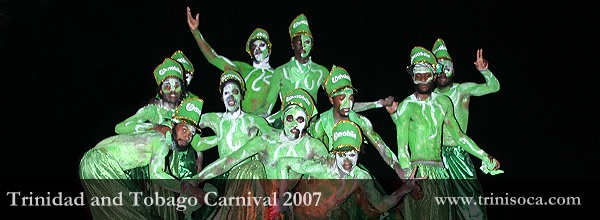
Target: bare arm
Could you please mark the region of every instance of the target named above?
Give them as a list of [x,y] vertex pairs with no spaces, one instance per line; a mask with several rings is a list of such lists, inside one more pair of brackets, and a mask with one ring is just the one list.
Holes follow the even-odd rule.
[[460,88],[461,92],[474,96],[480,96],[492,93],[498,92],[500,88],[500,85],[498,80],[492,73],[488,68],[488,62],[483,57],[482,53],[482,49],[477,50],[477,59],[474,63],[478,71],[484,76],[486,83],[482,84],[472,83],[463,83]]
[[390,96],[389,96],[384,99],[379,99],[378,101],[366,102],[358,102],[354,103],[352,110],[356,112],[360,112],[376,108],[386,107],[391,106],[394,100],[394,97]]

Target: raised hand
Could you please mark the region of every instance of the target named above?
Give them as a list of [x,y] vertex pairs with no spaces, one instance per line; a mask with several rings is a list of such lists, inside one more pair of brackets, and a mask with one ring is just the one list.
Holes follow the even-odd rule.
[[474,63],[478,71],[484,71],[488,69],[488,61],[483,58],[482,49],[478,49],[477,52],[477,57],[475,62]]
[[189,27],[191,31],[197,30],[199,25],[199,13],[196,14],[194,19],[192,16],[190,7],[187,7],[187,22]]

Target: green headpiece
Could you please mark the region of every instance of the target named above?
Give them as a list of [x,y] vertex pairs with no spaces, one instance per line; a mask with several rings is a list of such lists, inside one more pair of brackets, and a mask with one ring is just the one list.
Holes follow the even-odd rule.
[[245,92],[245,84],[243,79],[240,74],[232,70],[226,70],[226,71],[222,73],[221,78],[220,76],[219,89],[220,93],[222,93],[222,87],[224,83],[230,80],[233,80],[238,82],[241,88],[242,92]]
[[181,50],[178,50],[172,54],[171,58],[175,60],[180,63],[186,72],[188,72],[193,75],[194,73],[194,68],[192,63],[191,62],[184,54]]
[[414,72],[413,69],[425,69],[430,70],[432,74],[436,74],[436,59],[434,55],[428,50],[422,47],[418,46],[412,49],[410,55],[410,59],[411,65],[407,67],[407,70],[408,74],[413,75]]
[[313,110],[315,107],[314,102],[311,96],[304,90],[300,88],[296,88],[288,93],[284,98],[282,107],[281,111],[283,111],[288,107],[291,105],[297,105],[302,108],[305,112],[308,118],[306,121],[309,121],[313,114]]
[[200,131],[199,125],[198,125],[202,111],[204,101],[199,98],[190,98],[183,100],[176,110],[176,111],[172,117],[177,120],[184,121],[195,127],[196,127],[197,131]]
[[348,73],[344,68],[337,66],[334,65],[331,69],[331,70],[327,79],[325,83],[325,88],[326,92],[329,97],[333,97],[337,95],[338,92],[347,89],[351,89],[355,91],[356,93],[356,90],[352,85],[351,79]]
[[265,30],[260,28],[256,28],[250,36],[247,41],[246,46],[246,52],[252,56],[252,52],[250,50],[250,46],[251,42],[257,39],[260,39],[265,41],[266,42],[270,52],[272,48],[272,44],[271,44],[268,32]]
[[341,152],[345,152],[355,150],[359,153],[363,138],[362,133],[358,125],[352,121],[346,120],[341,120],[334,125],[333,130],[333,145],[332,152],[336,153]]
[[311,40],[313,37],[309,28],[309,25],[306,17],[304,14],[300,14],[293,20],[289,27],[290,40],[291,39],[292,39],[296,36],[300,35],[305,34],[311,37]]
[[438,38],[434,44],[433,47],[432,51],[436,58],[439,59],[444,59],[452,61],[452,60],[449,54],[444,41],[440,38]]
[[169,58],[165,58],[163,62],[156,67],[153,72],[153,73],[158,86],[159,85],[168,77],[172,76],[180,79],[183,80],[183,75],[182,71],[183,71],[181,66],[178,62],[173,59]]

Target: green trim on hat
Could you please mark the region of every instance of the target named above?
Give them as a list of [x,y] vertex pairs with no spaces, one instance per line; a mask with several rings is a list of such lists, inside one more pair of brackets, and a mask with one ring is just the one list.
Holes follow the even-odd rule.
[[346,70],[342,67],[336,66],[334,65],[331,69],[324,86],[328,97],[332,97],[337,92],[347,88],[353,89],[356,93],[356,89],[352,86],[352,84],[350,76]]
[[332,152],[337,153],[341,152],[345,152],[355,150],[360,153],[360,148],[363,139],[361,130],[359,126],[355,123],[349,120],[341,120],[334,125],[333,130],[333,141],[332,139],[333,147]]
[[175,77],[184,80],[183,77],[183,69],[180,63],[173,59],[169,58],[165,58],[162,63],[157,66],[154,70],[153,72],[157,85],[160,85],[166,78],[171,77]]
[[202,113],[202,109],[204,101],[199,98],[189,98],[184,100],[183,100],[176,110],[176,111],[172,117],[176,119],[182,120],[193,126],[198,130],[200,129],[198,124]]
[[226,71],[222,73],[221,78],[220,76],[219,89],[220,93],[222,93],[222,87],[224,83],[230,80],[234,80],[238,82],[241,88],[242,92],[245,92],[246,90],[244,81],[240,74],[235,71],[231,70],[226,70]]
[[452,61],[444,41],[440,38],[438,38],[434,44],[432,50],[433,53],[437,59],[446,59]]
[[291,39],[292,39],[296,36],[304,34],[308,35],[312,39],[313,37],[309,28],[309,24],[305,15],[304,14],[300,14],[292,21],[289,27],[290,40]]
[[246,52],[251,56],[253,55],[250,50],[250,45],[254,40],[259,39],[264,40],[267,44],[268,49],[269,47],[269,52],[271,52],[272,48],[272,44],[271,44],[269,35],[267,31],[261,28],[256,28],[253,32],[249,37],[246,44]]
[[416,64],[424,64],[432,69],[432,73],[436,74],[436,68],[437,64],[435,56],[428,50],[420,46],[416,46],[411,50],[410,57],[410,63],[412,64],[407,67],[407,73],[411,75],[413,74],[413,68],[414,68]]
[[309,119],[305,121],[309,121],[313,114],[313,110],[315,107],[314,101],[310,95],[304,90],[300,88],[296,88],[288,93],[284,98],[283,100],[283,104],[281,109],[282,113],[285,109],[291,105],[297,105],[302,108],[305,112],[308,118]]
[[172,54],[171,58],[175,60],[181,64],[185,71],[193,75],[195,70],[194,69],[193,65],[191,62],[185,55],[181,50],[177,50]]

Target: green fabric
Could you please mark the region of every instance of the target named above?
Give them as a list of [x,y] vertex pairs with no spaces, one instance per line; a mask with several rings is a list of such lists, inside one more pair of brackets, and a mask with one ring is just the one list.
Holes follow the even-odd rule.
[[427,176],[428,180],[420,181],[419,184],[423,191],[424,195],[422,199],[418,200],[413,199],[412,196],[405,196],[400,205],[401,212],[405,220],[422,219],[454,219],[454,210],[449,203],[444,204],[444,205],[436,203],[435,197],[446,197],[451,196],[451,186],[449,180],[449,175],[446,169],[442,166],[435,166],[423,164],[413,164],[412,168],[418,167],[416,177],[422,177]]
[[[484,196],[482,188],[480,183],[477,179],[476,170],[475,170],[471,159],[468,153],[461,146],[444,146],[442,149],[442,156],[450,177],[452,180],[452,190],[453,196],[460,197],[470,197],[477,198],[480,196]],[[473,204],[467,205],[463,203],[458,203],[456,206],[456,215],[458,219],[487,219],[485,206],[481,204]]]
[[338,66],[333,66],[327,79],[324,86],[328,97],[335,97],[334,93],[335,93],[342,89],[347,88],[353,88],[350,76],[347,71],[343,68]]
[[352,150],[360,151],[360,147],[362,143],[362,133],[357,124],[351,121],[347,120],[341,120],[334,125],[333,130],[333,147],[332,151],[337,152],[351,151]]
[[160,85],[166,78],[171,77],[175,77],[180,79],[183,80],[183,71],[181,66],[177,61],[170,58],[165,58],[163,62],[156,67],[153,72],[157,85]]
[[292,22],[289,27],[289,31],[290,39],[292,39],[296,36],[304,34],[310,36],[312,39],[312,36],[306,16],[303,14],[299,14]]
[[283,111],[288,107],[291,105],[297,105],[302,108],[308,117],[307,121],[310,121],[311,116],[313,115],[313,111],[315,107],[314,101],[310,95],[304,90],[299,88],[296,88],[289,92],[284,98],[282,108],[281,110]]
[[171,58],[175,60],[181,64],[185,71],[193,75],[194,73],[194,67],[190,60],[189,60],[181,50],[177,50],[172,54]]
[[197,127],[202,113],[202,109],[204,102],[202,99],[196,98],[190,98],[183,100],[179,106],[178,107],[173,116],[173,118],[177,118],[176,119],[188,121],[192,126]]
[[447,49],[444,41],[440,38],[438,38],[435,42],[433,46],[432,51],[436,58],[437,59],[446,59],[452,61],[452,60]]

